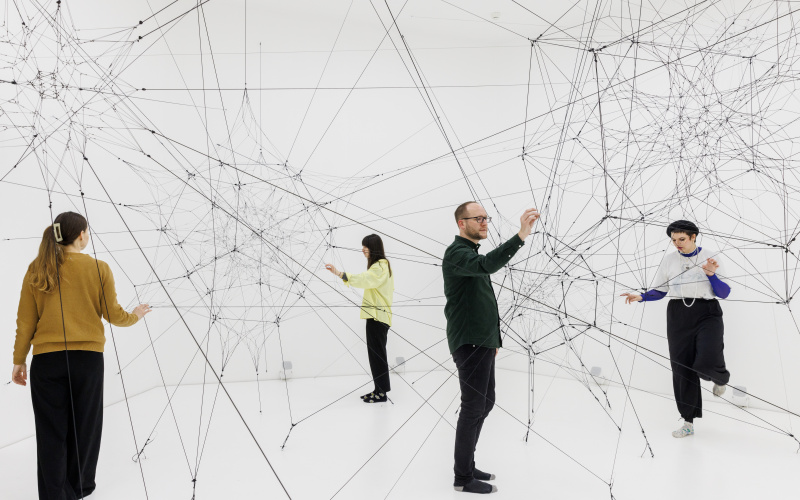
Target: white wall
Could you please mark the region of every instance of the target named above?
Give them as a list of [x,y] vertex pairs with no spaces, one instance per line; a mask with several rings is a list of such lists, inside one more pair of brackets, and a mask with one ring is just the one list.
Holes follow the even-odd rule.
[[[197,351],[197,342],[226,381],[276,377],[283,360],[291,360],[297,377],[366,373],[367,362],[356,294],[321,269],[328,260],[350,272],[364,268],[358,242],[366,233],[381,231],[396,274],[397,295],[390,355],[409,358],[408,369],[424,371],[450,359],[445,342],[441,275],[436,263],[455,232],[451,211],[461,202],[478,196],[495,219],[486,250],[516,232],[518,214],[532,204],[543,210],[542,224],[507,272],[494,278],[524,295],[500,292],[501,311],[522,305],[509,325],[539,353],[535,370],[568,376],[563,367],[599,366],[635,387],[670,394],[670,372],[616,340],[608,344],[607,331],[656,352],[647,356],[665,364],[664,303],[626,306],[616,297],[624,291],[647,288],[668,243],[662,229],[674,218],[691,218],[709,233],[701,241],[725,252],[733,293],[725,304],[727,360],[735,383],[773,403],[796,410],[798,330],[785,301],[794,295],[795,256],[766,243],[796,249],[792,136],[795,132],[792,39],[786,19],[736,37],[737,33],[775,16],[774,8],[749,7],[724,34],[721,27],[743,2],[727,2],[717,10],[671,4],[656,12],[609,5],[595,24],[581,6],[566,13],[555,2],[535,12],[557,28],[506,2],[459,2],[462,7],[487,18],[500,11],[499,23],[522,37],[440,2],[408,2],[397,21],[425,81],[424,90],[396,31],[388,38],[369,2],[354,2],[328,61],[350,2],[268,2],[241,2],[211,2],[158,30],[157,26],[193,8],[194,2],[179,2],[152,18],[146,3],[72,5],[56,22],[32,9],[26,24],[45,36],[5,52],[4,79],[32,84],[0,85],[4,113],[0,208],[6,216],[2,266],[6,283],[0,307],[6,325],[5,352],[11,351],[18,284],[51,215],[71,208],[89,214],[97,255],[115,269],[121,303],[131,308],[140,299],[156,306],[145,326],[108,331],[108,402],[122,399],[117,353],[129,396],[160,385],[213,380]],[[500,367],[527,371],[528,358],[521,346],[508,337]],[[29,413],[23,390],[7,385],[2,398]],[[597,328],[573,339],[572,351],[559,343],[596,321]],[[22,33],[20,19],[8,14],[7,33]],[[612,43],[641,27],[638,43]],[[591,48],[598,48],[600,105]],[[383,23],[392,23],[384,5],[375,3]],[[439,125],[457,153],[455,161]],[[389,2],[396,15],[405,4]]]

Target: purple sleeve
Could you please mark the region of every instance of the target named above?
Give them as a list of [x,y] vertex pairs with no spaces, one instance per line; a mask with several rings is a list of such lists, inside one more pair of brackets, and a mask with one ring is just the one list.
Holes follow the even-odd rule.
[[730,293],[730,286],[720,280],[718,276],[715,274],[708,277],[712,288],[715,295],[723,299],[727,298]]
[[667,295],[667,292],[660,291],[655,289],[653,289],[641,294],[643,301],[652,301],[659,300],[663,298]]

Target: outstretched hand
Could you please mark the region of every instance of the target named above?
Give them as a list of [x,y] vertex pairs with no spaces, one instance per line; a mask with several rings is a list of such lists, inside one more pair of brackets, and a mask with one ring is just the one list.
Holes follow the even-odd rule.
[[630,304],[634,302],[642,301],[643,300],[642,296],[638,294],[628,293],[624,293],[619,296],[623,296],[627,298],[625,300],[626,304]]
[[325,270],[326,269],[338,277],[341,277],[341,274],[336,267],[332,264],[327,264],[326,262],[325,266]]
[[530,235],[532,228],[533,224],[540,218],[539,212],[534,208],[530,208],[525,211],[520,218],[521,228],[518,234],[520,239],[524,240]]
[[717,272],[715,271],[719,268],[719,264],[713,259],[710,257],[702,267],[703,270],[707,276],[712,276]]
[[16,384],[23,386],[27,386],[27,367],[25,363],[17,365],[13,365],[12,376],[12,381]]
[[136,315],[138,319],[142,319],[145,315],[152,311],[152,310],[149,305],[150,304],[141,304],[137,306],[137,307],[133,309],[132,314]]

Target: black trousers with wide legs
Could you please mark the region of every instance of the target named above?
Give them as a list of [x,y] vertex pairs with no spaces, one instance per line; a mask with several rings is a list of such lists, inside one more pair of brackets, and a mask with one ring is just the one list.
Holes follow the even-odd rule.
[[726,385],[731,377],[726,367],[723,353],[724,345],[723,340],[724,328],[721,308],[717,300],[696,299],[693,304],[691,299],[685,299],[686,304],[692,304],[688,308],[681,299],[674,299],[669,302],[667,312],[667,333],[673,378],[674,393],[678,409],[684,420],[692,422],[694,418],[702,418],[702,404],[700,380],[712,381],[719,385]]
[[456,431],[454,458],[454,486],[462,486],[472,481],[475,463],[474,458],[476,448],[484,421],[492,409],[495,403],[495,349],[466,344],[459,347],[452,355],[457,367],[461,391],[461,404]]
[[34,355],[30,369],[31,392],[36,428],[39,500],[72,500],[82,498],[94,491],[96,470],[99,454],[102,430],[104,361],[102,353],[85,351],[61,351]]
[[374,382],[375,388],[375,392],[381,392],[385,393],[391,390],[387,354],[386,350],[389,327],[389,325],[371,318],[366,320],[366,340],[370,367]]

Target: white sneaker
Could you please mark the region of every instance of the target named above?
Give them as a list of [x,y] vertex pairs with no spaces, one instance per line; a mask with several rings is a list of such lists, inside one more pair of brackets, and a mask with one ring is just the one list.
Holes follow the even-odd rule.
[[678,438],[682,438],[694,435],[693,424],[688,422],[684,422],[683,426],[677,430],[672,432],[673,437]]
[[724,385],[718,385],[715,383],[712,390],[713,394],[715,397],[719,397],[723,395],[724,394],[726,390],[726,386]]

